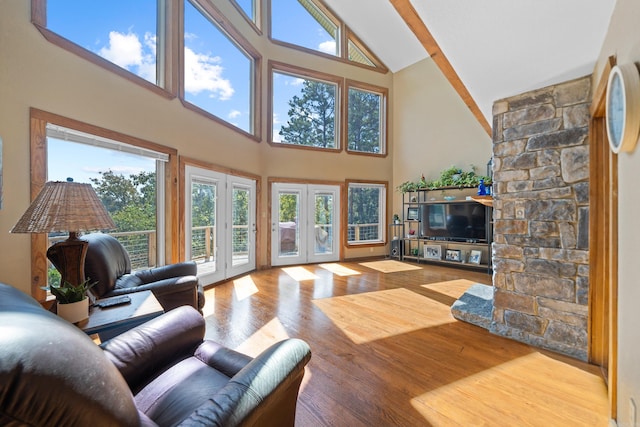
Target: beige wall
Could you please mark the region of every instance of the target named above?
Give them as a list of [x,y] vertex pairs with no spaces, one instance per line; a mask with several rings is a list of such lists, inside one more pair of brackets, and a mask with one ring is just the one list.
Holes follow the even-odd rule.
[[[232,19],[236,26],[263,55],[263,89],[267,82],[267,60],[271,59],[341,76],[359,81],[389,88],[389,156],[381,158],[270,147],[265,141],[266,129],[267,96],[262,96],[262,143],[257,143],[244,136],[184,108],[178,99],[167,100],[49,43],[30,22],[30,1],[2,1],[0,8],[0,135],[4,142],[4,207],[0,211],[0,245],[4,249],[0,262],[0,279],[28,291],[30,275],[30,236],[8,233],[29,203],[29,108],[32,107],[174,148],[183,156],[258,175],[262,178],[261,207],[258,224],[261,251],[258,255],[258,266],[267,265],[268,202],[267,181],[270,177],[340,181],[348,179],[388,181],[390,201],[396,194],[393,190],[397,183],[424,175],[436,177],[439,171],[453,164],[464,166],[476,162],[482,171],[490,155],[490,139],[429,59],[394,76],[371,71],[271,44],[265,35],[257,35],[243,19]],[[386,247],[344,249],[344,258],[352,258],[386,254]],[[217,2],[225,13],[234,11],[228,2]],[[393,84],[400,86],[400,95],[394,95]],[[399,156],[399,161],[393,164],[394,155]]]
[[[486,165],[492,154],[492,145],[491,138],[484,130],[431,59],[426,59],[396,73],[394,77],[394,124],[393,171],[394,187],[405,181],[417,181],[423,173],[427,180],[438,178],[442,170],[455,166],[468,170],[473,165],[477,167],[480,174],[486,174]],[[400,193],[393,191],[393,212],[400,212],[401,200]]]
[[[619,213],[618,218],[619,230],[618,259],[619,263],[618,274],[618,387],[618,426],[630,426],[630,398],[635,401],[637,417],[640,423],[640,333],[638,329],[640,322],[640,311],[637,306],[640,301],[640,264],[638,260],[640,253],[640,229],[638,215],[640,211],[640,192],[637,187],[640,182],[640,146],[632,154],[623,153],[618,156],[619,198]],[[631,62],[640,63],[640,29],[637,24],[640,13],[640,3],[636,0],[617,0],[607,35],[602,47],[594,81],[598,81],[606,58],[616,54],[618,65]]]
[[[10,234],[9,231],[29,204],[30,173],[29,134],[29,111],[32,107],[177,149],[180,155],[257,175],[262,178],[261,211],[258,215],[261,246],[264,250],[258,256],[258,267],[268,264],[266,257],[268,223],[266,210],[268,206],[267,181],[268,177],[283,177],[304,180],[327,180],[343,182],[347,179],[392,181],[392,157],[381,158],[271,147],[265,142],[266,128],[267,97],[262,95],[262,142],[258,143],[230,129],[184,108],[178,98],[170,100],[153,93],[48,42],[30,22],[30,2],[13,0],[0,2],[0,137],[4,142],[4,205],[0,212],[0,245],[2,252],[0,259],[0,280],[28,291],[30,276],[30,239],[28,235]],[[247,37],[263,54],[262,83],[266,93],[268,59],[273,59],[371,84],[390,88],[390,98],[393,76],[318,57],[268,43],[267,36],[249,32]],[[345,250],[344,257],[349,258],[385,254],[384,246],[357,250]],[[243,19],[235,19],[238,28],[246,30],[250,28]],[[229,2],[220,1],[221,9],[234,11]]]

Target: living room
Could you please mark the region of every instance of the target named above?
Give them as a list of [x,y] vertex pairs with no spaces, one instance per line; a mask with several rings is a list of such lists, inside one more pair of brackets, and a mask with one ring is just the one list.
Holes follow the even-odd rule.
[[[343,186],[348,182],[372,182],[385,184],[388,203],[386,211],[388,218],[401,207],[400,194],[393,190],[399,183],[426,174],[431,178],[450,165],[483,167],[492,156],[492,138],[467,107],[432,60],[426,59],[395,72],[383,72],[338,61],[270,42],[265,31],[257,33],[229,1],[215,4],[263,58],[260,67],[262,75],[254,132],[241,132],[184,106],[179,93],[179,82],[168,79],[165,89],[154,91],[49,40],[34,24],[32,4],[41,6],[43,2],[3,2],[0,20],[0,55],[3,59],[0,75],[0,136],[2,140],[2,204],[0,222],[4,230],[10,230],[34,196],[33,185],[42,185],[47,179],[43,164],[36,170],[34,153],[42,149],[34,135],[38,121],[128,138],[166,151],[169,157],[166,218],[165,263],[177,262],[185,256],[180,227],[182,182],[180,177],[181,163],[254,179],[258,183],[256,251],[256,271],[271,266],[270,186],[275,182],[292,182]],[[386,155],[357,155],[344,150],[330,152],[284,147],[268,143],[270,102],[268,92],[269,60],[325,73],[388,91],[388,113]],[[638,353],[637,336],[632,328],[638,318],[631,303],[639,296],[632,277],[637,276],[635,238],[637,233],[633,213],[640,203],[632,185],[638,178],[637,155],[621,154],[618,161],[619,191],[618,224],[625,232],[618,241],[618,354],[617,417],[620,425],[628,425],[632,397],[638,401],[640,383],[634,362]],[[599,51],[592,82],[599,83],[606,58],[615,54],[619,63],[638,61],[638,33],[631,18],[638,15],[638,6],[632,0],[619,0],[615,6],[609,30]],[[35,256],[30,236],[5,233],[1,241],[11,251],[3,251],[0,281],[12,284],[27,293],[38,292],[40,284],[33,281],[32,257],[43,259],[46,244]],[[374,245],[341,245],[340,261],[386,256],[389,251],[385,241]],[[79,167],[69,158],[70,167]],[[178,76],[177,69],[167,73]]]

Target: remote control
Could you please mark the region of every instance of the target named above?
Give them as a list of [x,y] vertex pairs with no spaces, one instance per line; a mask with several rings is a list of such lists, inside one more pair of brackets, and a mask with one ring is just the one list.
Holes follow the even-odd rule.
[[123,296],[113,297],[103,300],[99,301],[94,304],[98,307],[105,308],[120,305],[130,303],[131,301],[130,297],[125,295]]

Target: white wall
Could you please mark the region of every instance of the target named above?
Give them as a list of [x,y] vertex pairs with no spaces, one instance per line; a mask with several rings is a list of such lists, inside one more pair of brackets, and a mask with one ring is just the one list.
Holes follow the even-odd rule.
[[[427,180],[438,179],[442,170],[455,165],[468,171],[473,164],[483,176],[486,172],[486,165],[492,155],[492,140],[442,74],[435,63],[430,58],[419,62],[394,74],[394,124],[393,179],[396,186],[405,181],[418,181],[423,173]],[[394,212],[400,212],[401,200],[400,194],[394,191]]]
[[[618,377],[618,426],[631,426],[630,413],[630,402],[632,398],[635,402],[637,418],[640,424],[640,328],[640,279],[640,220],[638,214],[640,210],[640,145],[633,154],[622,153],[618,156],[619,202],[618,228],[619,232],[618,257]],[[617,0],[607,35],[602,47],[594,81],[598,81],[605,59],[612,55],[616,55],[618,64],[633,62],[640,63],[640,28],[637,23],[640,16],[640,2],[636,0]]]

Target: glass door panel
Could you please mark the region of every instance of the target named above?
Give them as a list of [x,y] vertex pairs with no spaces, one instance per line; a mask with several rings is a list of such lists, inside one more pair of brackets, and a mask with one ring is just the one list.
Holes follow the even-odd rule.
[[339,204],[339,186],[317,186],[304,184],[274,183],[272,189],[272,260],[272,265],[282,265],[301,264],[310,262],[337,261],[339,257],[337,232],[339,232],[338,214]]
[[191,182],[190,223],[186,233],[187,239],[188,259],[197,262],[198,276],[207,280],[215,276],[218,269],[217,241],[219,237],[217,227],[217,205],[219,193],[218,188],[218,182],[194,177]]
[[191,197],[185,198],[185,259],[196,261],[198,268],[198,276],[204,285],[226,279],[255,269],[256,264],[255,249],[255,239],[256,181],[249,179],[225,174],[187,165],[185,169],[185,184]]
[[229,177],[230,185],[230,196],[231,218],[230,241],[228,245],[231,250],[231,265],[227,276],[232,277],[255,269],[256,262],[255,258],[255,234],[256,230],[255,213],[255,181],[236,177]]

